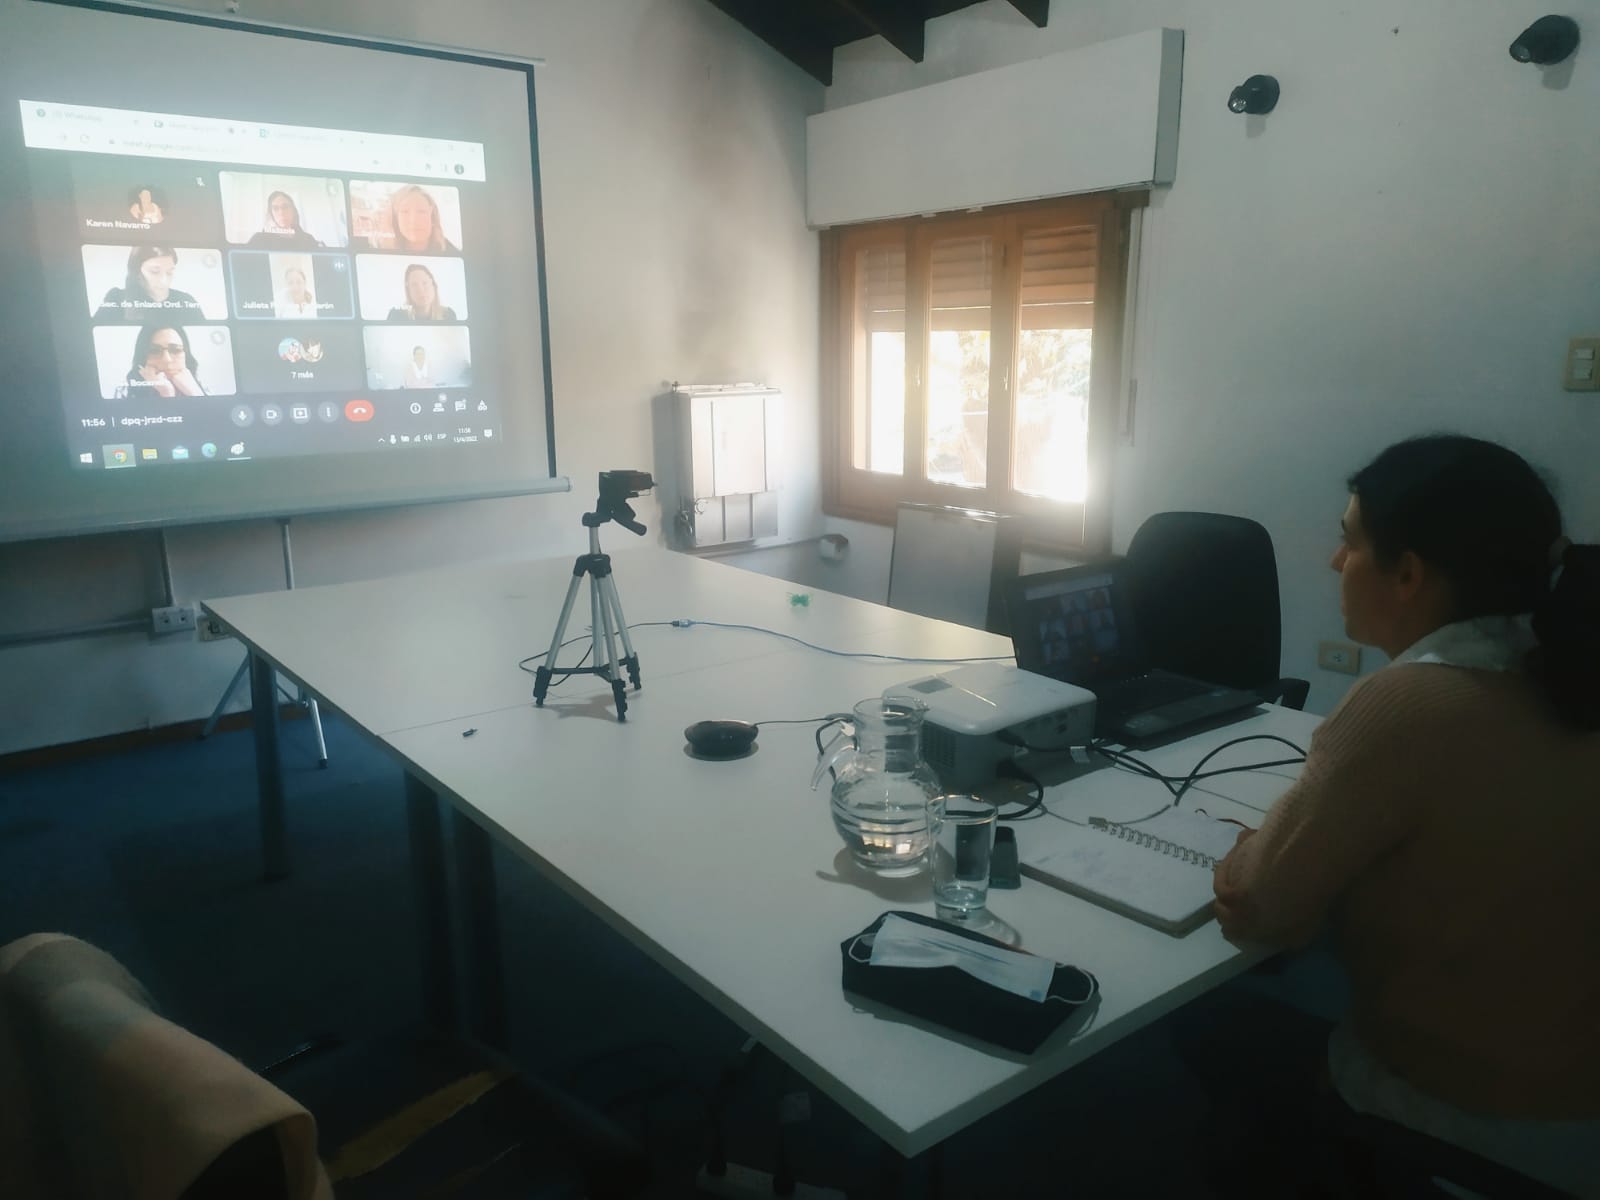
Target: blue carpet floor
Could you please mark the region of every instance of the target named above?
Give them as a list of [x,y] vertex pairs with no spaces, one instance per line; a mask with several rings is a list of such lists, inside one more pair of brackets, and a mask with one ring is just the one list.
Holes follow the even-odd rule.
[[[103,947],[143,980],[168,1016],[251,1064],[265,1064],[316,1032],[355,1038],[402,1027],[421,1018],[401,773],[384,756],[338,720],[327,720],[330,768],[316,769],[305,722],[283,726],[294,874],[278,884],[260,883],[252,738],[241,732],[0,775],[0,942],[41,929],[69,932]],[[618,1115],[644,1133],[659,1171],[661,1196],[693,1195],[689,1182],[706,1146],[705,1098],[747,1036],[524,864],[496,851],[513,1055],[522,1065],[603,1102],[638,1093]],[[1227,1194],[1202,1183],[1207,1118],[1205,1092],[1180,1066],[1164,1023],[1130,1038],[949,1140],[941,1157],[946,1197],[1202,1197]],[[790,1128],[789,1145],[800,1178],[869,1196],[881,1188],[883,1159],[877,1140],[820,1094],[810,1094],[810,1120]],[[770,1169],[776,1154],[779,1109],[806,1086],[780,1062],[758,1052],[741,1078],[727,1125],[730,1158]],[[1337,1009],[1338,982],[1315,962],[1263,984],[1312,1009]],[[925,1195],[927,1164],[915,1164],[890,1194]]]

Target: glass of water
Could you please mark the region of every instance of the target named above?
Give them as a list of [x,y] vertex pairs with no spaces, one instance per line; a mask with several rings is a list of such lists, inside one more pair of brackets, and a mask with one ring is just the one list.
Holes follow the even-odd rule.
[[963,794],[950,794],[929,800],[929,823],[933,833],[930,845],[931,875],[936,914],[941,920],[964,920],[985,909],[997,812],[995,805],[977,797]]

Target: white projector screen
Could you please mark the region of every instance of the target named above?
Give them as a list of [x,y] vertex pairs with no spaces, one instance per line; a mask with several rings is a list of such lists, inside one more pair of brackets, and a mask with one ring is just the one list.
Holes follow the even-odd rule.
[[0,441],[0,541],[118,529],[562,490],[556,477],[532,65],[293,32],[251,30],[214,18],[29,0],[0,0],[0,302],[8,411]]

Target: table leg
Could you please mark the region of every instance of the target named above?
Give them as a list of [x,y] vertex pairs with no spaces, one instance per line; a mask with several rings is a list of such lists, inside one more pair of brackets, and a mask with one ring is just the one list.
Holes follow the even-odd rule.
[[940,1200],[943,1194],[943,1143],[940,1142],[910,1161],[885,1144],[880,1146],[879,1165],[875,1194],[881,1200],[900,1200],[904,1197],[920,1195],[930,1200]]
[[407,772],[405,782],[413,888],[418,917],[418,944],[424,1016],[428,1025],[445,1032],[457,1028],[458,1015],[450,922],[449,892],[438,799],[433,790]]
[[507,1049],[508,1031],[504,975],[499,932],[498,901],[490,836],[477,823],[459,811],[453,813],[452,832],[455,844],[458,881],[463,897],[469,1028],[474,1035],[496,1049]]
[[285,807],[279,741],[279,721],[276,673],[270,662],[256,654],[249,656],[252,704],[252,713],[258,780],[258,797],[264,880],[273,881],[287,877],[289,873]]

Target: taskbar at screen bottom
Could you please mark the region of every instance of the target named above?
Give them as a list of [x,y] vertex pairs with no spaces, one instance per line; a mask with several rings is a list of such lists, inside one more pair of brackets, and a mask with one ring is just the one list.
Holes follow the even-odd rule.
[[492,405],[486,400],[457,393],[430,393],[393,398],[340,400],[300,398],[274,400],[217,398],[218,408],[209,412],[118,417],[97,427],[74,430],[69,449],[72,464],[80,469],[106,470],[201,462],[290,457],[493,443],[500,435]]

